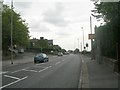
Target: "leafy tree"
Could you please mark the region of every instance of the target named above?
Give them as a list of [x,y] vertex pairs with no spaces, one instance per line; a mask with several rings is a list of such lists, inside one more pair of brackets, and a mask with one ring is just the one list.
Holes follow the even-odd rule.
[[54,51],[61,51],[61,47],[58,45],[53,45]]
[[48,43],[47,39],[42,39],[38,40],[38,42],[36,43],[36,47],[41,48],[48,48]]
[[120,33],[120,24],[119,26],[120,20],[119,21],[120,11],[119,9],[120,7],[120,2],[106,2],[96,3],[95,1],[94,5],[95,3],[95,9],[91,11],[95,13],[93,14],[92,15],[97,18],[97,20],[99,20],[103,19],[105,23],[104,25],[97,28],[96,31],[96,40],[94,41],[100,40],[101,50],[102,51],[102,55],[113,58],[116,58],[116,44],[119,43],[120,43],[120,37],[119,39]]
[[74,53],[79,53],[80,52],[78,48],[77,47],[74,51]]
[[11,46],[11,12],[13,16],[13,21],[12,19],[13,25],[13,45],[15,45],[25,47],[27,46],[29,38],[29,33],[27,23],[24,22],[26,21],[22,19],[19,13],[17,13],[13,10],[11,10],[9,6],[5,5],[3,5],[2,18],[2,44],[3,48],[2,46],[3,52],[4,52],[8,50],[8,46]]

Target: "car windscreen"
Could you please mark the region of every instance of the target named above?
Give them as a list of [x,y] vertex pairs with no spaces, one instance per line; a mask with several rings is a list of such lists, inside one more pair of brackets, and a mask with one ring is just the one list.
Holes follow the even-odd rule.
[[42,54],[37,54],[36,57],[40,57],[44,55]]

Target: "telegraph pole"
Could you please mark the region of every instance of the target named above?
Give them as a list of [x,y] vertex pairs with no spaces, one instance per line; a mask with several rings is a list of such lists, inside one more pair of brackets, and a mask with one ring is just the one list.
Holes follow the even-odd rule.
[[13,0],[11,0],[11,64],[13,64]]
[[[92,46],[93,42],[93,39],[91,39],[91,59],[93,59],[93,50]],[[92,35],[92,19],[90,15],[90,31]]]

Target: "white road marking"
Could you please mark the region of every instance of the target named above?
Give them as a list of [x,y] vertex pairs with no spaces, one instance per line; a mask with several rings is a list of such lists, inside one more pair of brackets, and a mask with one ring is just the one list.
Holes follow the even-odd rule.
[[42,63],[40,64],[35,64],[38,65],[42,65],[47,63]]
[[84,61],[82,57],[81,56],[82,62],[83,64],[84,62]]
[[0,88],[1,89],[11,85],[23,80],[29,77],[27,76],[23,78],[13,82],[8,84],[1,87]]
[[2,74],[8,73],[8,71],[4,72],[0,72],[0,76]]
[[20,78],[12,76],[6,75],[3,76],[8,77],[10,78],[19,80]]
[[[19,72],[24,70],[22,69],[19,70],[17,70],[10,73],[14,73]],[[30,67],[27,67],[23,69],[27,69]]]
[[82,80],[83,76],[82,78],[83,72],[81,68],[80,80],[79,78],[78,88],[82,88]]
[[45,70],[49,68],[47,67],[43,69],[38,72],[41,72]]
[[33,70],[21,69],[25,71],[37,72],[39,71]]
[[48,66],[50,67],[47,67],[39,71],[40,72],[44,71],[49,68],[53,66]]
[[55,65],[59,64],[61,62],[57,62]]
[[15,73],[23,70],[21,69],[19,70],[17,70],[10,73]]

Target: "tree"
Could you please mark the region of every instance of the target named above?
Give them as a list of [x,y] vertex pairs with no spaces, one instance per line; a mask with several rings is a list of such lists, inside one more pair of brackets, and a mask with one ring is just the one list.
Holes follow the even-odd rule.
[[35,47],[40,48],[48,48],[48,41],[45,39],[42,40],[41,38],[40,40],[37,41],[39,42],[37,42]]
[[27,46],[29,39],[29,33],[27,23],[24,22],[26,21],[22,19],[19,13],[17,13],[13,10],[11,10],[9,6],[5,5],[3,5],[2,18],[2,46],[3,52],[6,52],[8,50],[8,46],[11,46],[11,12],[13,16],[13,22],[12,20],[13,24],[13,31],[12,29],[13,33],[13,45],[15,45],[25,47]]
[[58,45],[53,45],[54,51],[59,51],[57,52],[61,51],[61,47]]
[[120,12],[119,8],[120,6],[120,2],[106,2],[96,3],[95,1],[94,5],[95,3],[95,9],[91,11],[95,13],[93,14],[92,15],[97,18],[97,20],[99,20],[103,19],[104,21],[104,25],[102,25],[98,27],[97,26],[96,33],[96,37],[95,39],[96,43],[98,39],[100,42],[101,47],[100,45],[101,51],[103,56],[107,56],[108,57],[117,59],[116,58],[116,43],[120,43],[120,37],[119,39],[120,33],[120,24],[119,26],[120,20],[119,21]]
[[74,51],[74,53],[79,53],[80,52],[78,48],[77,47]]

